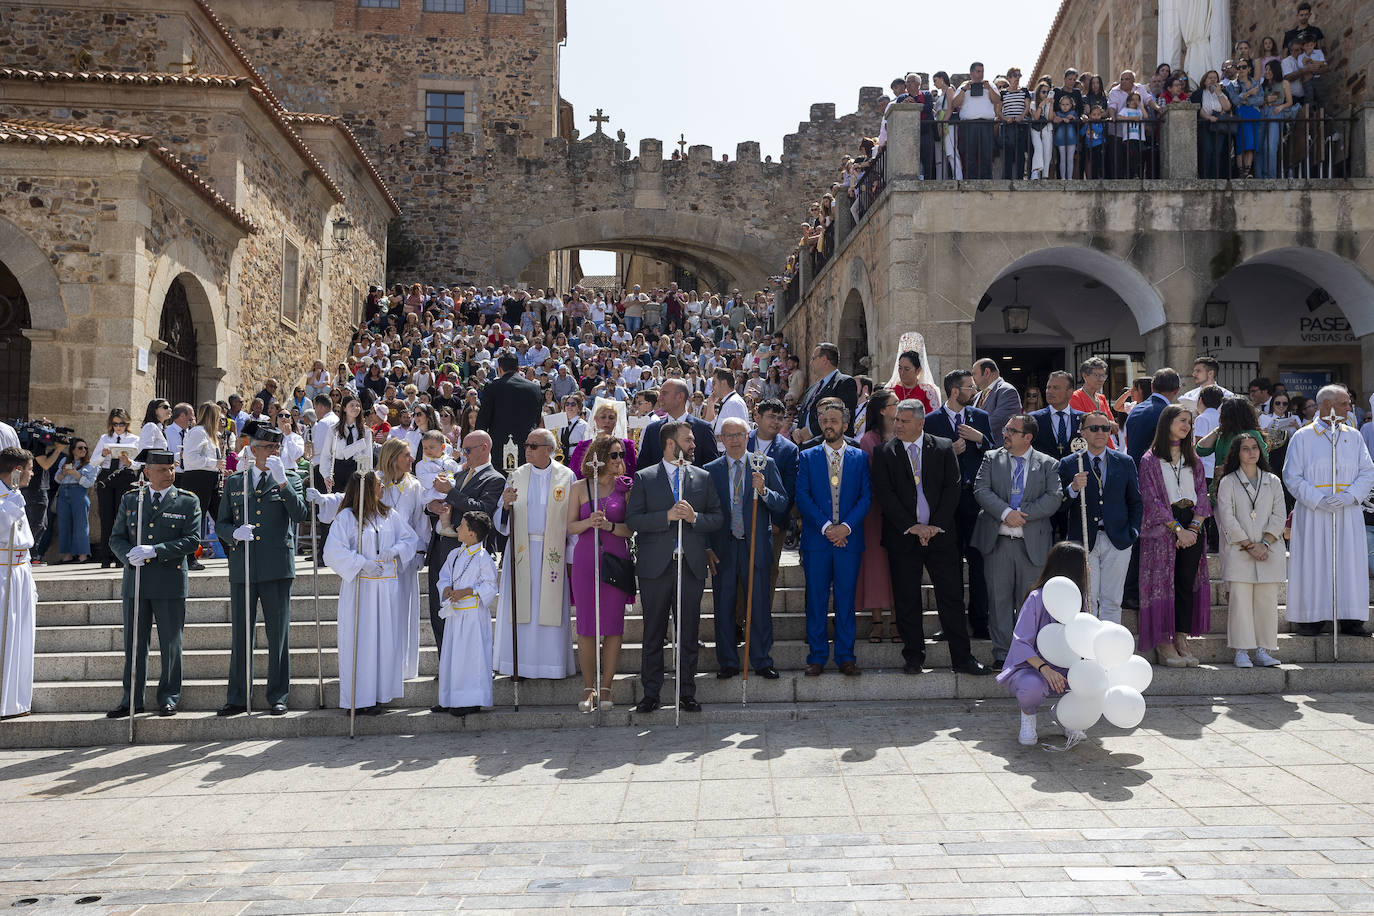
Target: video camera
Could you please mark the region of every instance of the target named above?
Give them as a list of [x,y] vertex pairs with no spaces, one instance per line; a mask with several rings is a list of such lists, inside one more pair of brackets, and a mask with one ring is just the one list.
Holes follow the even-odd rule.
[[74,428],[57,426],[45,420],[16,420],[13,424],[22,448],[37,454],[44,454],[53,445],[65,446],[70,444],[74,432]]

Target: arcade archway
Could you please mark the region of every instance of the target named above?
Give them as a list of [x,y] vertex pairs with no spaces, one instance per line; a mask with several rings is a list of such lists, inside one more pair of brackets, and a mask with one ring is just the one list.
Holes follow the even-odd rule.
[[32,327],[31,317],[27,297],[17,278],[4,263],[0,261],[0,419],[9,421],[26,417],[28,413],[32,343],[22,332]]

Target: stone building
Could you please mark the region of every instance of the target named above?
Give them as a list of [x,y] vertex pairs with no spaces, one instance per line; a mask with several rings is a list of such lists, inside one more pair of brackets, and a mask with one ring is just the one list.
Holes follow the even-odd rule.
[[400,210],[346,123],[332,115],[294,114],[271,93],[231,34],[202,0],[55,0],[9,0],[4,11],[7,67],[0,71],[0,346],[6,371],[0,384],[0,416],[44,416],[88,435],[102,431],[106,409],[126,406],[138,419],[153,396],[196,403],[238,390],[252,394],[272,375],[289,389],[316,358],[332,359],[347,341],[369,284],[383,279],[388,223]]

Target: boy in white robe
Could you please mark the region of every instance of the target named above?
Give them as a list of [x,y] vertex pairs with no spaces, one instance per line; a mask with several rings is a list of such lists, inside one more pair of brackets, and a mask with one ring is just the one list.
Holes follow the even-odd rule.
[[21,490],[31,480],[33,464],[32,453],[20,448],[11,447],[0,450],[0,575],[4,576],[0,589],[0,639],[3,643],[3,679],[0,683],[0,719],[28,715],[32,703],[37,597],[29,561],[29,550],[36,544],[27,519],[25,502]]
[[435,479],[444,475],[451,485],[456,479],[460,469],[459,463],[445,454],[447,444],[443,433],[437,430],[431,430],[421,437],[421,446],[424,457],[415,465],[415,475],[423,487],[422,500],[424,504],[443,499],[447,495],[433,488]]
[[446,621],[439,676],[439,706],[456,716],[479,712],[483,706],[493,706],[492,659],[493,652],[492,607],[498,591],[497,573],[494,560],[482,545],[492,525],[489,516],[479,510],[465,512],[455,532],[441,531],[444,536],[456,536],[462,546],[450,553],[440,571],[438,585],[444,606],[439,613]]

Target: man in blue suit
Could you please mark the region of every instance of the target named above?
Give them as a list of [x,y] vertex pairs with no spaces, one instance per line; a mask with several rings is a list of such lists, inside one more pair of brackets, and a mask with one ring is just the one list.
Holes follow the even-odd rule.
[[[960,552],[968,564],[968,614],[970,634],[974,639],[989,639],[988,618],[988,596],[981,554],[970,544],[980,509],[974,495],[974,484],[985,453],[993,447],[987,412],[971,406],[979,392],[969,369],[955,369],[945,375],[943,380],[946,403],[926,416],[924,432],[952,441],[961,475],[961,494],[955,517],[955,526]],[[932,638],[943,639],[943,630]]]
[[[750,621],[749,662],[757,674],[771,680],[779,677],[770,656],[773,642],[769,577],[773,552],[771,514],[784,509],[788,501],[776,463],[764,456],[764,471],[752,471],[748,449],[749,427],[741,418],[727,418],[721,425],[721,440],[726,452],[707,466],[728,522],[714,532],[706,557],[713,576],[715,639],[719,679],[727,679],[741,672],[739,653],[736,647],[736,624],[752,590],[754,605]],[[755,493],[763,506],[754,508]],[[758,525],[755,511],[763,517]]]
[[[1078,435],[1082,412],[1070,406],[1073,390],[1073,375],[1061,370],[1050,373],[1044,391],[1048,406],[1029,414],[1037,423],[1037,431],[1032,443],[1033,450],[1049,455],[1058,461],[1073,454],[1071,444]],[[1054,542],[1065,539],[1068,526],[1068,512],[1066,506],[1062,505],[1051,519]]]
[[1083,510],[1080,500],[1086,498],[1087,546],[1093,593],[1089,607],[1101,619],[1120,624],[1123,587],[1133,548],[1139,537],[1143,511],[1136,466],[1127,456],[1109,448],[1113,418],[1102,412],[1095,411],[1083,415],[1081,431],[1088,448],[1082,456],[1082,472],[1078,455],[1067,456],[1059,463],[1059,478],[1070,506],[1070,540],[1083,544]]
[[825,443],[800,453],[795,500],[803,520],[801,545],[802,563],[806,584],[806,628],[809,650],[805,676],[819,676],[829,658],[831,649],[827,631],[828,606],[833,592],[834,614],[834,657],[842,673],[849,677],[861,674],[854,652],[856,622],[854,608],[855,594],[864,546],[863,524],[871,504],[869,465],[865,452],[845,442],[844,433],[850,421],[848,408],[837,398],[826,398],[817,406],[816,417]]
[[760,401],[755,407],[755,431],[749,436],[748,447],[749,452],[762,452],[775,462],[782,481],[782,490],[786,498],[786,505],[779,512],[770,512],[772,547],[772,562],[770,574],[770,589],[775,590],[780,558],[787,530],[790,525],[795,496],[799,451],[797,446],[781,432],[786,421],[786,409],[782,402],[774,397]]
[[1180,388],[1180,377],[1173,368],[1162,368],[1153,375],[1152,395],[1146,401],[1132,409],[1125,422],[1126,442],[1126,451],[1138,466],[1153,440],[1159,417],[1165,408],[1176,398]]
[[660,430],[666,422],[687,422],[690,426],[695,440],[695,456],[692,463],[697,467],[703,468],[719,454],[711,424],[688,413],[691,391],[686,382],[680,379],[668,379],[660,385],[657,407],[665,412],[665,417],[648,424],[641,436],[637,465],[640,469],[650,467],[664,460],[660,442]]

